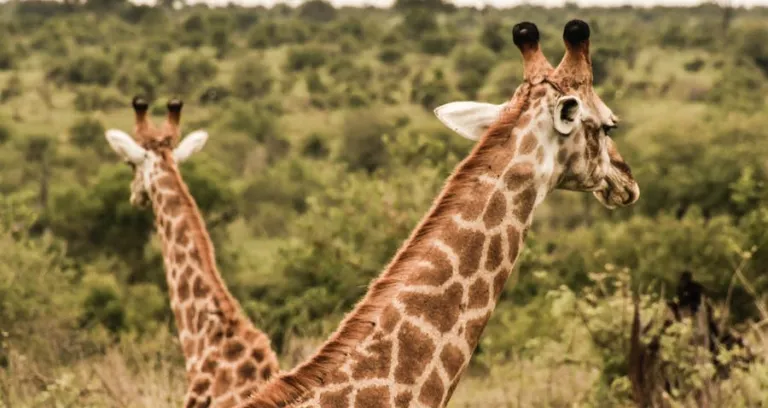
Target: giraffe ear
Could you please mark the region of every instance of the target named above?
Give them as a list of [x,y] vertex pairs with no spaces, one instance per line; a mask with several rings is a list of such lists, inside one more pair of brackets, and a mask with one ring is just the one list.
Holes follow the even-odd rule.
[[146,156],[146,150],[135,142],[131,136],[121,130],[113,129],[106,130],[106,137],[109,144],[116,153],[123,159],[137,165],[142,163]]
[[180,163],[186,160],[193,154],[201,150],[205,144],[208,138],[208,133],[203,130],[197,130],[187,135],[173,151],[174,158],[177,163]]
[[556,131],[563,135],[569,135],[581,121],[581,103],[580,99],[574,96],[563,96],[557,100],[554,112],[554,126]]
[[469,101],[459,101],[445,104],[438,107],[434,110],[435,114],[442,123],[465,138],[472,140],[479,140],[491,125],[496,121],[506,105],[506,103],[497,105],[489,103]]

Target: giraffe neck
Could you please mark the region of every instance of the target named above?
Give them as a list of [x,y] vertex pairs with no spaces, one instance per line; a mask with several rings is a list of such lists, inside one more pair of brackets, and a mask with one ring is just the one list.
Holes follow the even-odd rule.
[[159,159],[149,171],[149,190],[162,247],[170,298],[186,363],[187,376],[190,384],[185,403],[196,401],[201,404],[212,403],[216,406],[237,403],[245,397],[240,394],[255,392],[256,388],[278,370],[277,358],[266,335],[254,327],[240,310],[239,304],[226,287],[216,267],[213,247],[202,217],[177,168],[167,153]]
[[410,406],[418,401],[425,406],[440,407],[446,404],[473,352],[515,263],[535,207],[549,191],[552,183],[553,147],[541,142],[533,131],[545,127],[544,119],[533,121],[530,97],[524,97],[492,129],[452,176],[430,211],[383,274],[371,286],[366,296],[342,324],[340,328],[312,359],[267,385],[246,407],[301,406],[323,406],[330,401],[337,407],[366,406],[365,401],[386,401],[385,406]]

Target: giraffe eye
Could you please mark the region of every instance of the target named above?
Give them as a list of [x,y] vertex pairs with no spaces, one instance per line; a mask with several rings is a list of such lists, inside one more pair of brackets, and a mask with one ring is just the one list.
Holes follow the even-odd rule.
[[603,124],[602,129],[606,135],[609,135],[612,130],[616,128],[616,125],[604,125]]

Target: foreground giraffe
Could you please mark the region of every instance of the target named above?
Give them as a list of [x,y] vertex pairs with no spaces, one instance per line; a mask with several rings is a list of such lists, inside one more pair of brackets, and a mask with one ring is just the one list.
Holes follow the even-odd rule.
[[457,102],[471,105],[470,116],[463,107],[441,111],[442,119],[460,133],[480,140],[468,157],[460,163],[428,213],[380,277],[372,283],[367,294],[325,344],[308,361],[270,381],[246,403],[239,406],[248,408],[301,407],[329,408],[442,407],[447,404],[477,344],[517,258],[534,211],[550,191],[557,188],[592,192],[607,208],[630,205],[639,198],[639,187],[606,132],[616,126],[614,115],[593,92],[588,24],[574,19],[565,26],[566,54],[557,69],[553,69],[539,49],[537,28],[529,22],[514,26],[514,41],[524,56],[524,80],[509,103],[500,112],[495,105]]
[[177,165],[202,148],[208,137],[205,131],[192,132],[174,149],[179,139],[179,125],[182,102],[177,100],[168,101],[168,118],[160,129],[154,127],[147,116],[148,103],[140,98],[134,98],[133,104],[136,120],[134,133],[136,140],[120,130],[109,129],[105,134],[110,145],[134,170],[130,201],[134,206],[143,207],[150,201],[155,214],[157,230],[162,241],[162,250],[171,302],[185,359],[189,387],[184,399],[184,407],[227,407],[232,406],[254,391],[278,370],[278,361],[267,336],[253,326],[225,285],[216,268],[213,246],[196,204],[182,179]]

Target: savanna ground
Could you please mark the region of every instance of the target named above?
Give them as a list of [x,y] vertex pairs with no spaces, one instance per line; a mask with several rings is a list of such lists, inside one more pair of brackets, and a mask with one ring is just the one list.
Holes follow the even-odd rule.
[[[724,9],[714,4],[690,8],[547,9],[525,6],[501,10],[456,9],[436,1],[399,0],[392,9],[335,9],[318,0],[293,8],[210,8],[164,2],[153,8],[113,0],[77,2],[11,2],[0,4],[0,407],[178,407],[183,389],[183,366],[166,295],[164,274],[150,212],[132,209],[128,202],[130,171],[106,146],[104,128],[131,129],[130,98],[137,93],[151,99],[158,118],[171,95],[184,98],[184,131],[206,128],[212,136],[205,149],[182,167],[182,172],[201,208],[216,246],[220,271],[250,317],[273,338],[285,369],[293,366],[317,346],[361,296],[429,206],[450,171],[472,146],[445,128],[430,112],[437,104],[471,98],[498,103],[509,97],[522,78],[521,59],[511,40],[511,25],[525,19],[539,24],[544,51],[555,64],[564,52],[560,32],[569,18],[583,18],[591,24],[596,90],[623,120],[613,136],[640,183],[642,195],[635,207],[609,212],[585,194],[555,192],[539,210],[514,282],[510,281],[450,407],[582,407],[631,406],[628,355],[633,294],[639,295],[644,323],[659,317],[663,299],[673,299],[679,273],[689,269],[714,301],[717,320],[742,334],[757,356],[751,364],[735,365],[727,378],[712,379],[713,364],[696,358],[685,323],[661,336],[661,358],[680,381],[667,397],[670,406],[694,406],[690,396],[705,389],[716,406],[751,407],[768,405],[768,368],[764,341],[768,254],[768,107],[768,9]],[[738,351],[723,350],[718,358],[728,363]]]

